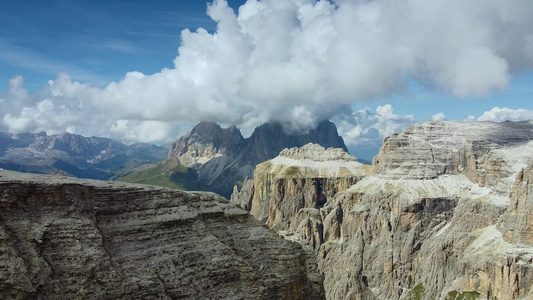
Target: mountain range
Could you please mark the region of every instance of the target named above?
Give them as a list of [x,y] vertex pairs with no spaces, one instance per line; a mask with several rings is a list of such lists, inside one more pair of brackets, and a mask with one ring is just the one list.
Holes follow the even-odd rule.
[[43,133],[26,133],[16,134],[0,133],[0,168],[22,172],[49,174],[57,173],[81,178],[98,179],[102,180],[113,179],[146,167],[165,158],[167,151],[164,147],[141,143],[127,145],[107,138],[93,137],[84,137],[80,135],[65,133],[54,135]]
[[[119,298],[166,299],[359,299],[363,300],[394,299],[402,300],[533,299],[533,122],[447,122],[429,121],[414,125],[387,138],[371,165],[361,164],[341,148],[327,148],[314,143],[282,150],[278,156],[256,165],[253,178],[245,181],[241,189],[235,189],[230,201],[213,193],[180,191],[172,189],[112,181],[92,181],[60,176],[26,174],[0,170],[0,298],[5,299],[115,299]],[[205,123],[179,141],[169,154],[172,160],[191,159],[201,166],[233,149],[230,145],[246,145],[248,139],[232,139],[233,126],[210,136],[204,133],[218,130],[216,125]],[[179,155],[180,143],[190,146]],[[201,138],[207,139],[205,147],[199,147]],[[255,157],[250,149],[245,157]]]

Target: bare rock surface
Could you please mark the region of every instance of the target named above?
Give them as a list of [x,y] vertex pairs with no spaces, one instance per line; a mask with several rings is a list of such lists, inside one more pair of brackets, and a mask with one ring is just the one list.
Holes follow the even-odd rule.
[[272,228],[278,230],[285,230],[298,225],[301,221],[302,215],[298,212],[302,209],[316,209],[322,206],[337,193],[348,188],[366,175],[370,174],[371,166],[366,166],[358,162],[356,158],[339,148],[325,148],[317,144],[310,143],[299,148],[297,147],[283,150],[278,157],[257,165],[254,174],[253,186],[249,181],[239,192],[234,192],[232,199],[249,211],[259,220],[265,222]]
[[156,187],[110,182],[82,180],[58,176],[24,174],[0,170],[0,298],[7,299],[251,299],[322,299],[320,275],[308,273],[314,267],[299,244],[285,240],[221,197],[211,193],[184,192]]
[[[331,177],[317,165],[311,166],[308,156],[299,154],[302,150],[285,151],[297,156],[280,156],[256,168],[251,206],[252,213],[288,239],[299,242],[316,255],[319,270],[324,274],[324,288],[328,299],[533,299],[533,232],[531,215],[533,206],[533,122],[511,122],[497,123],[481,122],[467,123],[434,121],[415,125],[386,139],[380,153],[374,160],[373,170],[361,173],[353,183],[321,202],[308,195],[318,195],[315,183],[326,178],[331,182],[343,177]],[[313,168],[317,168],[314,174],[327,176],[311,176]],[[290,166],[303,166],[304,171]],[[288,163],[292,159],[299,162]]]

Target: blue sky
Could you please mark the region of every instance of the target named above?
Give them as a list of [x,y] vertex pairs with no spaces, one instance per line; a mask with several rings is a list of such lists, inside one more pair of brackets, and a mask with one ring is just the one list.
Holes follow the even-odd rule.
[[225,125],[237,124],[246,135],[263,122],[274,120],[285,122],[288,130],[306,130],[324,118],[335,121],[353,154],[369,159],[377,150],[383,137],[418,121],[439,120],[519,120],[533,118],[533,34],[533,6],[530,1],[520,0],[511,5],[499,0],[489,0],[482,6],[474,0],[454,1],[437,0],[428,4],[412,0],[397,2],[384,0],[331,2],[310,0],[216,1],[206,13],[207,3],[202,1],[44,1],[28,0],[24,1],[1,1],[0,9],[0,130],[15,133],[26,131],[45,131],[51,134],[66,131],[86,135],[108,136],[129,143],[140,141],[164,144],[174,140],[201,120],[210,119]]
[[[26,80],[26,87],[33,90],[42,88],[47,82],[61,72],[69,73],[75,80],[95,82],[102,85],[112,81],[120,80],[128,71],[140,71],[146,74],[158,73],[163,67],[172,67],[180,41],[180,31],[186,28],[193,30],[201,26],[211,31],[216,30],[216,23],[206,15],[206,2],[181,0],[173,1],[164,0],[144,1],[102,1],[58,0],[46,1],[28,0],[26,1],[1,1],[0,6],[0,45],[2,49],[0,56],[0,79],[2,90],[7,90],[7,81],[15,75],[22,75]],[[229,1],[237,7],[241,2]]]

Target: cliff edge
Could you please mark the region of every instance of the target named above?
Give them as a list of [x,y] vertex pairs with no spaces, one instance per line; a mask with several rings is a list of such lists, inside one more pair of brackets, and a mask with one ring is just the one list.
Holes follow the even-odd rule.
[[81,180],[58,176],[25,174],[0,170],[0,299],[177,299],[323,299],[320,275],[308,272],[312,265],[300,245],[285,240],[256,221],[244,211],[230,204],[223,198],[212,193],[184,192],[157,187],[110,182]]

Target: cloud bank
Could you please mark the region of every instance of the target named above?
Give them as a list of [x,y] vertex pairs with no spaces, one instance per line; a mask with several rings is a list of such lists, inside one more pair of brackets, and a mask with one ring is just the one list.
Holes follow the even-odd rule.
[[501,108],[499,107],[495,107],[489,111],[484,112],[477,120],[480,121],[491,121],[495,122],[514,121],[520,121],[529,120],[533,119],[533,111],[524,109],[512,109],[505,107]]
[[[513,74],[530,69],[533,65],[533,2],[529,0],[504,1],[444,0],[425,1],[415,0],[336,1],[292,0],[249,0],[235,13],[224,0],[216,0],[208,5],[207,14],[218,24],[216,32],[210,33],[203,29],[181,31],[181,43],[173,68],[149,75],[131,71],[121,80],[100,88],[72,80],[68,74],[61,73],[41,91],[30,93],[24,89],[22,77],[14,77],[9,83],[9,91],[0,97],[2,129],[12,132],[33,131],[61,132],[66,130],[80,134],[109,136],[125,141],[159,142],[175,138],[177,128],[190,125],[202,120],[211,120],[224,124],[236,124],[245,130],[271,120],[284,121],[291,130],[305,130],[322,120],[344,115],[343,122],[354,121],[346,137],[376,134],[381,135],[391,130],[389,124],[378,121],[381,115],[394,119],[392,107],[383,105],[371,118],[365,110],[352,113],[353,102],[406,91],[408,80],[416,80],[431,88],[461,97],[486,95],[495,90],[506,88]],[[365,114],[381,125],[365,126]],[[409,116],[397,119],[399,123],[412,121]]]

